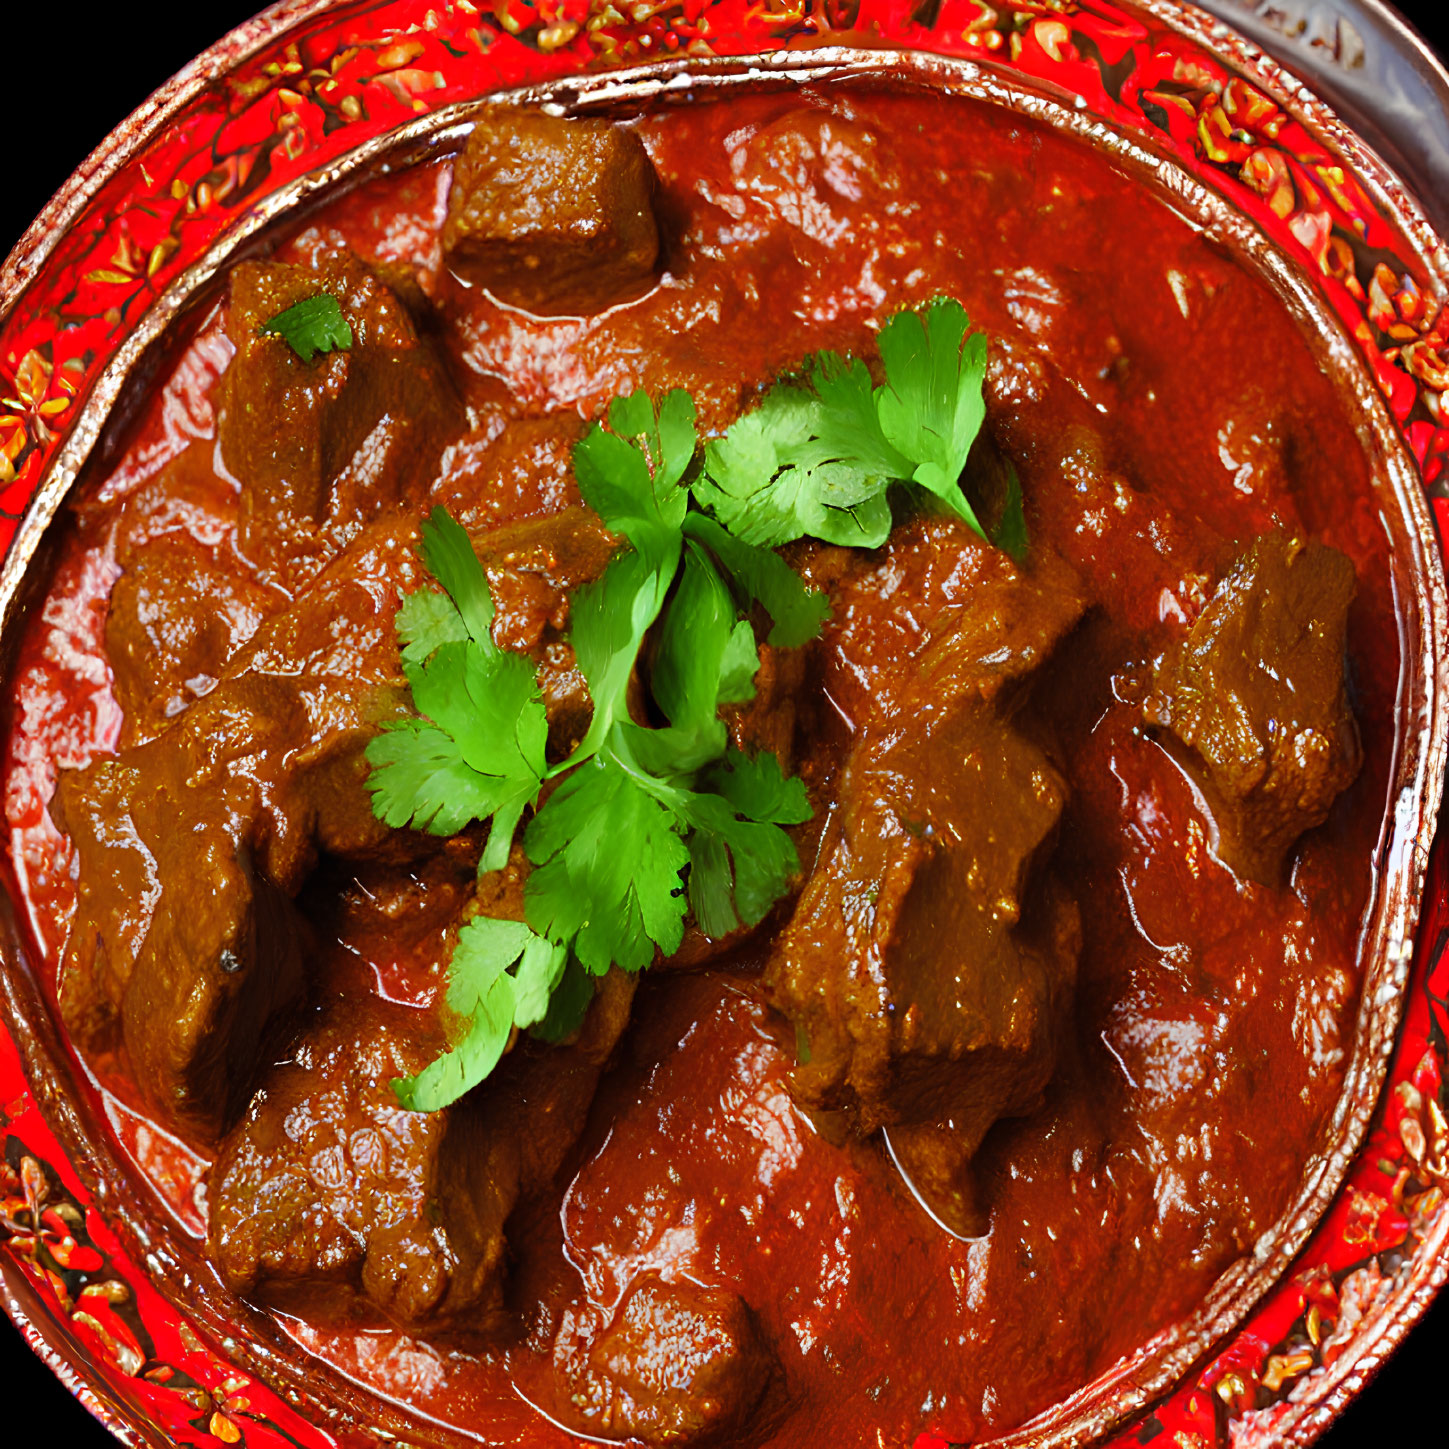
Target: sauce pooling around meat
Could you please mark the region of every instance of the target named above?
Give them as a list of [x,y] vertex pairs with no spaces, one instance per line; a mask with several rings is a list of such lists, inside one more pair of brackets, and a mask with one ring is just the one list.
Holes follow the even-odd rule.
[[[21,650],[7,760],[12,853],[67,1025],[133,1158],[238,1294],[269,1304],[301,1347],[451,1431],[511,1445],[567,1445],[576,1433],[657,1443],[908,1443],[924,1428],[966,1441],[1021,1423],[1181,1316],[1287,1207],[1341,1085],[1358,997],[1357,938],[1390,771],[1398,665],[1386,546],[1348,405],[1267,288],[1101,159],[1056,136],[964,101],[847,88],[705,103],[590,132],[594,174],[548,157],[550,213],[492,117],[459,173],[512,199],[506,217],[454,202],[449,163],[369,182],[315,215],[267,260],[240,265],[111,471],[83,481],[49,595]],[[953,520],[908,510],[879,550],[796,545],[785,555],[833,604],[818,642],[763,654],[755,698],[731,728],[792,761],[816,813],[797,833],[805,879],[759,930],[719,945],[693,935],[673,963],[605,981],[580,1034],[559,1047],[521,1038],[486,1083],[441,1114],[405,1113],[389,1087],[443,1047],[446,947],[471,912],[517,917],[520,862],[477,883],[478,832],[439,842],[381,826],[358,789],[361,748],[397,704],[396,597],[418,585],[417,521],[441,503],[470,531],[497,601],[494,637],[538,662],[553,747],[588,727],[568,640],[567,599],[602,570],[612,545],[575,491],[571,447],[614,395],[688,388],[706,435],[726,428],[775,377],[824,347],[869,358],[882,320],[946,293],[990,338],[984,446],[1019,472],[1031,547],[1019,565]],[[355,344],[294,376],[271,367],[253,325],[323,285],[341,300]],[[576,239],[541,268],[526,228],[541,210]]]

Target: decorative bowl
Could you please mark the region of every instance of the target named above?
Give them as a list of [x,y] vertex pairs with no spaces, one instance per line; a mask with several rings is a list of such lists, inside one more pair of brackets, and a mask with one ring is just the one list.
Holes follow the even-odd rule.
[[[1407,624],[1396,793],[1384,827],[1354,1056],[1324,1145],[1307,1166],[1296,1202],[1188,1317],[999,1443],[1229,1445],[1310,1443],[1411,1326],[1449,1272],[1449,1097],[1449,862],[1433,843],[1449,730],[1449,612],[1440,553],[1449,422],[1449,254],[1410,189],[1349,126],[1240,34],[1177,0],[1021,0],[1009,10],[977,0],[677,0],[662,5],[576,0],[381,0],[341,4],[286,0],[216,44],[117,131],[49,206],[0,270],[0,656],[7,660],[46,557],[46,529],[77,474],[159,356],[168,329],[225,263],[271,222],[363,172],[455,147],[478,98],[505,94],[577,110],[847,75],[871,75],[985,98],[1083,138],[1241,254],[1315,335],[1324,364],[1342,373],[1361,405],[1364,443],[1376,461]],[[64,1047],[28,965],[10,894],[0,904],[0,1298],[29,1341],[102,1421],[129,1443],[335,1446],[407,1441],[417,1423],[296,1350],[266,1315],[214,1293],[198,1259],[127,1179],[103,1123],[74,1086]],[[25,865],[12,851],[5,862],[7,885]],[[944,1444],[923,1425],[917,1449]]]

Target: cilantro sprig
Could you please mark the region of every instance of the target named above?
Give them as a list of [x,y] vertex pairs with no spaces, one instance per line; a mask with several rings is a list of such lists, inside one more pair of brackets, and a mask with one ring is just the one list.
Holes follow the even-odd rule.
[[[492,639],[493,603],[486,573],[465,530],[440,508],[422,526],[421,555],[441,590],[421,589],[404,599],[396,620],[402,660],[417,712],[387,726],[367,747],[374,812],[388,823],[452,835],[474,821],[490,825],[479,872],[504,866],[520,823],[528,862],[522,922],[475,918],[458,933],[446,1003],[460,1026],[451,1050],[394,1089],[405,1106],[431,1111],[452,1101],[492,1072],[520,1029],[556,1041],[578,1027],[594,994],[589,980],[616,967],[635,972],[680,949],[689,913],[711,938],[758,923],[786,893],[801,864],[787,828],[811,817],[806,791],[769,752],[751,756],[731,747],[722,709],[751,700],[760,660],[754,618],[768,614],[771,646],[798,647],[819,633],[830,607],[773,549],[803,536],[862,547],[882,544],[891,529],[890,488],[899,485],[928,495],[986,536],[959,482],[984,416],[985,345],[957,303],[944,299],[892,318],[880,332],[881,386],[861,361],[823,352],[700,452],[693,399],[676,389],[654,404],[641,392],[617,399],[574,449],[574,470],[582,498],[623,541],[601,575],[572,596],[570,640],[593,707],[589,729],[566,761],[546,763],[547,718],[530,659],[501,650]],[[1019,558],[1026,549],[1025,519],[1013,470],[996,543]],[[651,723],[635,717],[640,681],[647,681]]]
[[942,297],[920,312],[903,311],[888,320],[878,338],[885,382],[875,387],[865,363],[826,350],[809,362],[802,377],[776,383],[757,408],[706,447],[705,474],[694,493],[728,531],[744,542],[772,548],[807,535],[844,545],[875,547],[884,542],[892,526],[887,491],[892,483],[912,483],[934,497],[984,538],[986,534],[960,486],[961,474],[984,417],[985,336],[972,333],[960,303]]
[[297,303],[274,316],[258,329],[265,335],[280,335],[303,362],[310,362],[317,354],[350,349],[354,340],[351,327],[341,310],[338,300],[330,294],[321,293]]
[[506,863],[514,833],[525,809],[534,803],[546,773],[547,716],[530,659],[498,648],[491,635],[494,607],[486,575],[465,530],[439,507],[422,526],[421,557],[445,592],[416,591],[403,601],[397,620],[402,662],[418,713],[388,724],[366,747],[374,814],[393,827],[411,826],[438,835],[454,835],[474,820],[493,823],[479,869],[496,870]]

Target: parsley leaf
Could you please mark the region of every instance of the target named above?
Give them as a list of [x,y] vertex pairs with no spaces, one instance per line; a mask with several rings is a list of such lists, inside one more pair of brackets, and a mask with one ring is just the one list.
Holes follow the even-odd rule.
[[265,335],[281,335],[303,362],[310,362],[317,354],[350,349],[354,340],[351,327],[343,315],[338,300],[325,292],[297,303],[274,316],[258,329]]
[[984,417],[985,336],[972,333],[960,303],[938,298],[922,312],[898,312],[882,329],[879,341],[885,384],[874,388],[864,362],[824,351],[809,363],[802,378],[775,384],[759,405],[706,447],[704,475],[693,484],[696,497],[732,535],[748,544],[770,547],[807,535],[845,546],[875,547],[884,542],[892,522],[886,494],[891,483],[914,483],[938,498],[984,538],[985,534],[958,481]]
[[982,386],[985,377],[987,344],[983,333],[968,334],[969,322],[963,308],[955,300],[940,298],[931,303],[923,315],[908,311],[895,314],[881,330],[879,344],[887,382],[876,394],[876,409],[885,439],[916,465],[908,477],[942,500],[981,536],[985,535],[958,482],[985,414]]
[[566,968],[567,950],[536,935],[523,923],[479,916],[460,929],[450,963],[446,1007],[467,1025],[457,1043],[413,1077],[393,1080],[393,1089],[404,1108],[432,1112],[453,1102],[490,1074],[511,1042],[514,1031],[545,1021],[550,999]]
[[614,964],[634,972],[653,961],[656,946],[671,955],[681,945],[686,904],[678,877],[689,859],[673,813],[659,797],[668,791],[634,763],[617,728],[598,755],[582,764],[560,784],[526,828],[526,853],[536,868],[525,882],[525,913],[534,929],[556,941],[570,941],[581,964],[600,975]]
[[750,545],[730,533],[714,519],[698,511],[690,511],[684,521],[685,536],[698,541],[712,554],[723,570],[744,608],[757,601],[771,617],[772,627],[767,642],[780,647],[798,646],[817,636],[831,609],[825,591],[807,589],[800,577],[775,551]]
[[1005,464],[1006,480],[1005,499],[1000,517],[992,534],[992,542],[1019,564],[1025,559],[1029,544],[1020,479],[1014,466],[1007,460]]
[[374,813],[392,827],[410,826],[439,835],[455,834],[473,819],[493,822],[479,869],[502,868],[522,813],[536,797],[544,775],[547,722],[531,659],[498,649],[491,636],[493,605],[486,574],[464,529],[440,508],[423,524],[421,550],[425,562],[448,591],[443,596],[419,590],[399,607],[398,626],[403,665],[419,715],[387,724],[365,749]]

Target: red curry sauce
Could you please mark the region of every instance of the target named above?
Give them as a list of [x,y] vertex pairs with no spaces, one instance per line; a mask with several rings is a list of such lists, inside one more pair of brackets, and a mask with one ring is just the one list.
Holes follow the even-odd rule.
[[[451,452],[443,496],[486,493],[499,519],[560,506],[573,484],[528,476],[486,482],[471,471],[507,418],[566,407],[593,418],[616,392],[689,387],[706,431],[729,422],[756,387],[820,347],[865,353],[883,316],[946,292],[994,339],[988,415],[1020,470],[1033,543],[1056,548],[1082,576],[1092,610],[1037,681],[1033,705],[1061,743],[1071,793],[1056,862],[1084,918],[1074,1035],[1040,1112],[996,1126],[981,1157],[992,1229],[972,1242],[948,1236],[913,1201],[879,1141],[829,1142],[790,1101],[793,1043],[751,989],[769,939],[748,943],[718,970],[645,976],[626,1039],[554,1199],[533,1204],[510,1232],[520,1342],[475,1354],[435,1348],[389,1329],[333,1330],[287,1320],[296,1341],[379,1393],[491,1443],[574,1443],[548,1421],[554,1341],[602,1315],[645,1268],[741,1291],[783,1371],[752,1443],[907,1444],[924,1428],[967,1441],[1038,1413],[1184,1313],[1290,1202],[1342,1081],[1358,998],[1357,942],[1391,767],[1399,660],[1385,536],[1348,403],[1267,287],[1101,157],[1021,120],[963,101],[841,89],[765,95],[662,111],[636,123],[663,185],[667,276],[643,298],[590,318],[537,319],[462,290],[439,269],[447,164],[370,182],[328,206],[280,248],[291,259],[339,242],[380,263],[410,265],[454,317],[445,339],[477,421]],[[1358,577],[1348,648],[1366,765],[1325,826],[1302,840],[1289,883],[1277,890],[1239,881],[1213,858],[1188,782],[1142,727],[1133,677],[1196,612],[1234,548],[1275,523],[1305,529],[1350,556]],[[44,812],[57,770],[114,747],[120,724],[102,641],[115,510],[174,454],[215,429],[206,394],[230,356],[216,319],[203,325],[108,474],[85,479],[46,607],[32,617],[14,687],[5,795],[12,859],[43,955],[53,968],[73,902],[68,850]],[[432,1008],[455,903],[329,879],[333,941],[319,970],[327,988]],[[111,1117],[137,1166],[196,1234],[206,1162],[119,1107]],[[884,567],[877,580],[882,644],[868,669],[890,671],[894,572]],[[848,739],[849,712],[822,710],[821,730]],[[107,1090],[126,1096],[112,1063],[90,1063]],[[1065,382],[1042,383],[1041,357]]]

